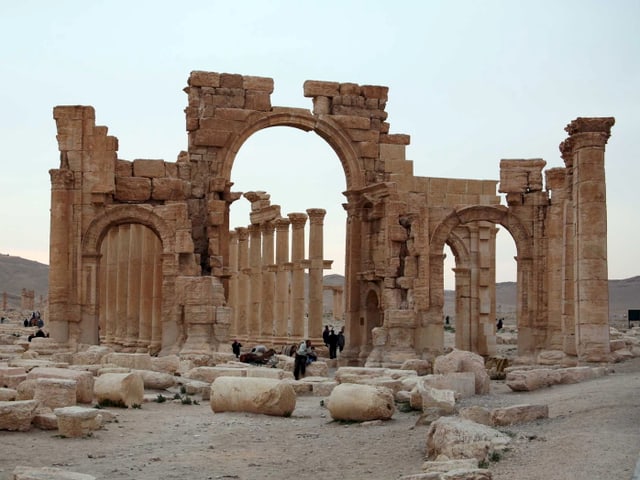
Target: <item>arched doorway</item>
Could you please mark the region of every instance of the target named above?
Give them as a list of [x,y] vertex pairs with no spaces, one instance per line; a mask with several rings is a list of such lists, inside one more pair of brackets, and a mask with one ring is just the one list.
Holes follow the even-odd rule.
[[[432,260],[437,258],[437,252],[442,252],[446,242],[450,245],[458,258],[460,252],[464,251],[465,241],[456,241],[456,232],[466,229],[474,229],[483,224],[501,225],[511,234],[517,249],[518,290],[516,320],[519,331],[518,341],[519,353],[531,352],[536,349],[534,327],[531,320],[537,317],[536,307],[538,303],[535,290],[531,288],[533,272],[532,251],[532,239],[523,222],[506,207],[477,205],[459,209],[450,213],[435,229],[431,238]],[[486,278],[487,273],[478,272],[478,262],[471,260],[475,254],[469,252],[470,263],[463,268],[456,267],[456,299],[468,297],[472,300],[475,292],[475,301],[469,301],[456,310],[458,316],[468,315],[470,322],[465,338],[461,338],[463,348],[466,344],[473,350],[484,355],[495,353],[495,268],[492,278]],[[439,298],[444,298],[444,281],[442,273],[442,260],[431,265],[432,303],[431,307],[439,316],[443,307]],[[458,334],[455,341],[458,345]],[[476,316],[479,320],[474,323]],[[478,284],[480,278],[482,283]]]

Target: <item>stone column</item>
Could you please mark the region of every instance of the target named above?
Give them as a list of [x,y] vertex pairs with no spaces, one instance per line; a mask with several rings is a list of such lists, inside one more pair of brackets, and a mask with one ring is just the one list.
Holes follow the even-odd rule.
[[309,258],[310,262],[309,275],[309,319],[308,328],[309,336],[312,340],[314,344],[322,344],[322,338],[323,295],[323,270],[324,266],[323,253],[323,221],[327,210],[315,208],[306,210],[310,221],[309,240]]
[[147,352],[151,341],[153,309],[153,291],[155,278],[154,275],[155,264],[159,259],[159,240],[151,229],[145,227],[142,231],[142,248],[141,279],[139,323],[138,347],[137,351],[140,353]]
[[118,231],[117,244],[118,253],[117,276],[116,318],[116,326],[115,341],[118,345],[122,345],[125,341],[127,333],[127,318],[129,270],[129,264],[130,236],[131,224],[124,224],[117,227]]
[[290,223],[289,219],[283,218],[275,219],[276,237],[276,263],[277,267],[275,293],[276,291],[275,310],[275,336],[280,338],[283,342],[287,340],[287,330],[289,314],[289,269],[285,266],[289,261],[289,229]]
[[62,169],[53,169],[49,171],[51,179],[50,263],[51,267],[49,273],[49,313],[48,326],[52,340],[61,343],[66,343],[69,339],[69,331],[67,305],[70,297],[71,269],[69,257],[72,242],[73,220],[73,187],[74,175],[70,170]]
[[305,318],[304,272],[304,266],[303,268],[305,237],[304,229],[308,216],[304,213],[291,213],[288,214],[292,227],[292,239],[291,258],[293,265],[291,292],[291,301],[292,333],[295,341],[299,340],[304,336]]
[[457,349],[472,351],[471,330],[470,303],[470,268],[455,267],[453,270],[455,274],[455,345]]
[[101,318],[104,318],[104,331],[102,331],[100,337],[104,336],[104,341],[107,345],[111,345],[115,343],[117,324],[117,298],[118,292],[117,288],[118,260],[118,231],[117,227],[111,227],[104,239],[101,249],[102,253],[101,266],[101,282],[105,284],[105,297],[101,299]]
[[545,172],[547,189],[550,193],[550,202],[547,215],[546,227],[547,243],[546,265],[547,283],[547,302],[548,322],[546,348],[553,350],[562,350],[564,346],[564,336],[562,319],[564,288],[563,282],[564,241],[564,215],[567,199],[567,192],[565,187],[566,177],[566,168],[553,168]]
[[237,333],[246,336],[249,330],[248,321],[249,291],[250,293],[249,272],[249,252],[248,237],[249,233],[247,228],[243,227],[239,227],[235,229],[238,237],[238,275],[239,279],[238,284],[237,302],[236,306],[237,310],[237,320],[238,328]]
[[274,306],[275,282],[274,259],[274,231],[275,225],[273,221],[267,221],[261,224],[262,236],[262,270],[261,275],[262,279],[261,296],[262,298],[260,311],[261,321],[261,329],[260,334],[263,340],[271,343],[274,332]]
[[139,331],[140,313],[140,292],[142,277],[141,269],[142,265],[141,261],[142,251],[142,229],[148,228],[140,224],[131,224],[129,231],[129,242],[130,248],[128,262],[128,277],[127,281],[128,287],[127,303],[126,308],[127,313],[126,318],[126,332],[123,346],[129,351],[133,351],[137,345]]
[[230,334],[235,337],[238,333],[238,285],[239,281],[238,254],[238,233],[234,230],[229,232],[230,243],[229,250],[229,275],[230,273],[228,300],[228,304],[231,308],[231,315]]
[[565,129],[569,134],[566,146],[570,147],[573,161],[573,174],[572,195],[575,226],[574,247],[574,292],[577,352],[580,358],[589,361],[606,361],[610,351],[609,342],[609,315],[607,241],[606,190],[604,161],[605,147],[615,120],[610,118],[578,118],[570,123]]
[[358,357],[362,344],[360,332],[364,325],[364,319],[361,315],[360,306],[360,293],[358,273],[361,269],[362,253],[361,243],[362,229],[362,222],[360,218],[361,209],[357,206],[361,196],[354,192],[345,192],[349,202],[342,205],[347,213],[345,256],[345,339],[346,345],[337,363],[342,366],[356,366],[360,365]]
[[248,227],[250,239],[249,250],[250,276],[249,280],[250,286],[250,296],[248,314],[248,335],[256,340],[261,330],[260,324],[261,320],[260,315],[260,306],[262,298],[261,292],[262,288],[262,261],[261,232],[259,224],[253,224]]

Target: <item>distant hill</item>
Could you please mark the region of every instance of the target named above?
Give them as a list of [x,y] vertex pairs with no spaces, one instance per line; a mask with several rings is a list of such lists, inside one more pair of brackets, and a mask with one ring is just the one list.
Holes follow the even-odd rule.
[[23,289],[34,290],[36,303],[40,297],[46,297],[48,293],[48,278],[49,266],[38,262],[14,256],[4,254],[0,254],[0,300],[2,293],[6,292],[9,306],[15,308],[20,308],[21,294]]
[[[19,308],[22,289],[34,290],[37,302],[40,296],[46,297],[48,292],[48,276],[49,266],[38,262],[4,254],[0,254],[0,294],[7,292],[9,307]],[[610,318],[623,320],[629,309],[640,309],[640,275],[631,278],[616,280],[609,280]],[[504,282],[496,284],[496,305],[498,316],[515,314],[517,284],[513,282]],[[455,292],[448,290],[445,293],[445,314],[453,315],[455,311]],[[342,275],[332,274],[324,277],[324,284],[332,286],[344,286],[344,279]],[[325,291],[323,298],[324,310],[329,312],[332,308],[332,295],[330,291]]]

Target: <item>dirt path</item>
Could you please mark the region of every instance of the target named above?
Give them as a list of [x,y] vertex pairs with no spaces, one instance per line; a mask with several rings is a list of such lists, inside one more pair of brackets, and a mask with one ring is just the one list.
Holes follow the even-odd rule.
[[[55,432],[33,430],[27,433],[0,432],[0,478],[9,479],[15,465],[58,466],[66,470],[91,474],[100,479],[239,479],[244,480],[294,478],[303,475],[316,478],[365,479],[397,479],[403,475],[418,473],[423,462],[427,426],[413,427],[419,414],[396,412],[392,421],[367,426],[333,422],[318,397],[299,397],[295,413],[289,419],[238,413],[213,414],[207,401],[197,405],[145,403],[141,409],[113,409],[120,419],[86,439],[66,439],[57,437]],[[495,480],[591,480],[630,480],[640,449],[640,358],[615,367],[616,372],[608,376],[574,385],[559,386],[531,393],[511,393],[503,383],[494,382],[491,395],[471,397],[462,403],[490,406],[545,402],[550,408],[550,419],[508,429],[515,437],[511,449],[497,462],[490,465]]]

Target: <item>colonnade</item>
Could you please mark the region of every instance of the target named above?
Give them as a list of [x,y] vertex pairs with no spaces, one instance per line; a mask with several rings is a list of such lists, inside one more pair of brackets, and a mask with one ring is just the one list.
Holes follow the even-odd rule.
[[[321,343],[323,307],[323,270],[331,267],[332,261],[323,259],[323,223],[326,211],[318,208],[307,209],[305,213],[289,213],[286,218],[280,216],[279,208],[266,204],[262,209],[259,204],[265,198],[258,198],[253,191],[245,195],[252,203],[251,224],[247,227],[238,227],[230,233],[230,264],[231,278],[229,284],[228,303],[232,308],[231,335],[242,339],[246,342],[283,345],[297,342],[304,338],[309,338],[316,343]],[[308,258],[305,258],[305,228],[309,219]],[[308,288],[305,290],[305,273],[308,273]]]

